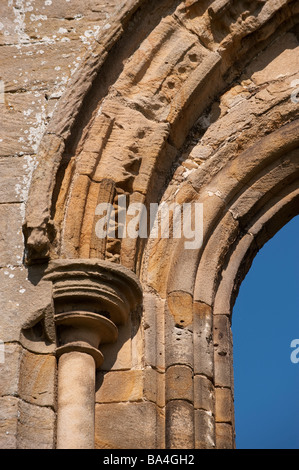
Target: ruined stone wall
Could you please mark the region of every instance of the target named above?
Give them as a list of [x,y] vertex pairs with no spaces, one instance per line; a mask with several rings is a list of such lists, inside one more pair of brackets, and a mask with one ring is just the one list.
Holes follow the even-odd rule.
[[[97,448],[233,448],[234,434],[231,310],[241,282],[259,248],[296,213],[298,206],[298,102],[296,93],[299,83],[298,5],[296,1],[161,1],[1,0],[0,5],[0,78],[4,83],[4,98],[0,104],[0,336],[5,348],[5,362],[0,365],[0,448],[55,448],[56,442],[57,378],[55,335],[51,322],[52,284],[43,277],[50,259],[97,258],[125,266],[138,274],[143,288],[143,308],[133,313],[128,323],[120,328],[118,343],[101,347],[105,360],[97,374],[95,401],[96,419],[95,440]],[[160,239],[140,243],[127,238],[99,241],[94,235],[98,202],[116,203],[122,194],[132,203],[171,202],[202,202],[204,210],[204,242],[202,250],[184,250],[180,241]]]
[[52,448],[54,444],[55,404],[55,356],[40,356],[22,348],[19,341],[21,327],[34,312],[44,307],[45,298],[50,299],[50,288],[39,282],[43,268],[33,274],[23,265],[24,249],[22,230],[27,196],[33,171],[37,163],[37,152],[39,144],[55,108],[73,75],[94,43],[96,37],[100,37],[103,31],[109,31],[111,24],[124,7],[125,2],[119,1],[35,0],[30,1],[16,0],[0,0],[0,78],[4,83],[4,97],[0,103],[0,283],[1,318],[0,327],[0,338],[5,344],[5,364],[1,364],[0,407],[0,447]]

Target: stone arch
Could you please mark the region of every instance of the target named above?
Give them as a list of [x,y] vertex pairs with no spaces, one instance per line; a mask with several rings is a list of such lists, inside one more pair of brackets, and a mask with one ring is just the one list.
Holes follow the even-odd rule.
[[[39,163],[34,175],[29,196],[24,231],[28,253],[28,262],[41,261],[50,257],[98,257],[118,261],[135,270],[140,262],[142,252],[128,240],[99,244],[93,237],[93,222],[95,205],[98,201],[116,203],[119,194],[127,194],[132,202],[148,203],[161,197],[165,183],[192,126],[218,94],[228,86],[250,60],[277,36],[277,31],[283,32],[293,27],[297,2],[286,2],[280,7],[273,3],[272,8],[260,1],[254,1],[247,10],[244,2],[177,2],[163,1],[155,8],[150,2],[132,2],[115,21],[112,30],[97,43],[70,85],[49,125],[40,147]],[[148,26],[148,14],[152,20]],[[115,64],[111,72],[111,61]]]
[[[296,188],[297,169],[298,122],[294,121],[275,132],[263,138],[254,145],[245,150],[237,159],[231,161],[212,178],[205,182],[206,174],[201,168],[183,183],[175,195],[177,201],[181,203],[189,201],[202,202],[206,211],[208,223],[204,228],[204,243],[201,249],[190,253],[182,248],[186,240],[183,238],[176,242],[165,240],[158,240],[157,244],[166,245],[161,248],[167,252],[170,243],[172,260],[169,259],[165,272],[172,273],[170,277],[166,276],[163,285],[160,289],[161,293],[179,290],[178,285],[191,294],[195,291],[195,295],[207,304],[214,303],[215,281],[214,277],[208,287],[208,293],[202,294],[195,277],[198,272],[199,257],[201,260],[203,272],[207,278],[210,269],[215,274],[219,259],[214,256],[213,261],[214,265],[210,266],[208,259],[210,254],[219,252],[219,256],[223,256],[223,250],[232,234],[236,224],[231,223],[232,231],[228,230],[227,239],[219,238],[223,245],[218,243],[217,251],[215,251],[217,243],[214,239],[215,232],[224,216],[231,215],[231,220],[241,221],[243,225],[237,229],[241,232],[246,229],[246,224],[250,223],[256,215],[254,206],[264,203],[270,204],[268,200],[282,188],[286,191],[284,177],[293,188],[293,180]],[[173,273],[177,272],[176,265],[181,267],[188,264],[189,275],[185,277],[183,287],[181,278],[177,279]],[[282,166],[287,168],[285,173],[281,171]],[[248,202],[248,214],[244,211]],[[152,258],[152,264],[159,261]],[[288,165],[288,155],[292,160]],[[268,184],[270,189],[266,190]],[[198,276],[202,275],[201,271]]]
[[[250,122],[244,121],[231,141],[216,139],[214,145],[202,147],[201,141],[211,127],[204,122],[212,115],[212,124],[216,125],[222,109],[216,101],[232,91],[243,69],[280,37],[294,31],[298,10],[297,1],[271,2],[200,1],[170,2],[165,0],[155,7],[153,2],[130,2],[109,33],[96,44],[64,95],[41,143],[39,161],[31,186],[24,227],[28,263],[44,263],[54,259],[94,258],[120,264],[136,272],[141,279],[144,293],[144,306],[141,343],[143,349],[137,363],[143,372],[142,397],[136,393],[136,402],[142,400],[152,422],[149,440],[151,446],[173,448],[233,447],[232,367],[229,316],[235,292],[258,247],[283,223],[294,214],[298,195],[298,135],[297,106],[289,100],[291,86],[288,82],[280,96],[259,106],[262,95],[257,99],[254,119]],[[163,201],[203,202],[205,218],[203,247],[195,252],[182,249],[183,240],[155,240],[143,244],[129,238],[99,241],[94,235],[95,209],[98,203],[106,202],[117,205],[119,195],[127,195],[129,203],[138,202],[146,204]],[[107,445],[111,436],[108,428],[96,430],[98,447]],[[240,95],[245,102],[253,84],[241,85]],[[199,150],[200,158],[190,158],[190,143],[195,134],[197,142],[191,145],[193,155]],[[119,429],[114,438],[121,447],[123,441]],[[115,408],[120,416],[125,416],[122,405]],[[98,405],[108,415],[112,409]],[[231,131],[235,124],[233,120],[227,125]],[[184,177],[175,178],[182,168]],[[268,226],[270,234],[262,235]],[[146,25],[148,14],[153,19]]]
[[[199,446],[210,446],[216,433],[216,447],[231,447],[233,443],[233,393],[232,344],[230,326],[232,308],[241,282],[245,276],[257,251],[285,224],[298,213],[298,121],[293,121],[267,136],[249,148],[235,160],[231,161],[205,185],[201,185],[197,193],[187,181],[175,195],[182,204],[192,196],[194,201],[203,203],[205,217],[203,246],[199,249],[187,251],[183,248],[184,238],[175,243],[171,240],[160,240],[153,244],[148,254],[148,261],[144,269],[145,280],[160,297],[166,299],[164,314],[168,330],[165,334],[165,358],[166,370],[176,369],[178,376],[182,373],[187,364],[199,381],[207,383],[198,387],[214,390],[216,426],[208,413],[208,409],[196,409],[196,393],[193,398],[198,423],[194,425],[194,433],[190,431],[189,444],[195,441]],[[178,441],[178,424],[172,416],[177,414],[178,403],[170,396],[168,405],[169,443]],[[205,443],[195,437],[199,427],[205,429],[206,437]],[[190,399],[182,392],[180,410],[189,405]],[[183,351],[177,352],[175,344],[183,334]],[[168,263],[159,262],[164,252],[171,255]],[[171,388],[171,382],[166,373],[166,387]]]

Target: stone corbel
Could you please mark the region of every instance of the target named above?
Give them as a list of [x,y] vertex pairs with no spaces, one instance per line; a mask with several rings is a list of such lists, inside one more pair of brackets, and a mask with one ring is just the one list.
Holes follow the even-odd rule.
[[29,351],[39,354],[47,354],[54,353],[56,349],[56,335],[54,321],[54,313],[53,304],[49,303],[46,307],[40,309],[34,312],[22,326],[20,334],[20,343]]
[[118,326],[126,323],[131,312],[142,303],[142,290],[139,280],[133,272],[119,265],[105,261],[78,259],[75,260],[57,260],[50,263],[44,279],[53,282],[54,323],[55,321],[57,347],[56,352],[58,359],[58,404],[57,427],[57,448],[94,448],[95,392],[95,371],[103,363],[103,356],[99,349],[100,344],[115,342],[118,334]]

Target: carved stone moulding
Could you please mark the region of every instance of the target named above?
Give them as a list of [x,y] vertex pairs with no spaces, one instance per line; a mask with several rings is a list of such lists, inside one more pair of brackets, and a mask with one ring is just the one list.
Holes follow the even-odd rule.
[[116,342],[118,334],[117,326],[125,324],[130,314],[142,302],[142,288],[137,276],[131,271],[124,267],[105,261],[86,259],[77,259],[71,260],[63,259],[52,261],[46,271],[45,279],[53,282],[54,321],[56,326],[57,344],[56,356],[60,357],[64,353],[75,351],[88,353],[95,358],[96,367],[100,367],[104,359],[102,353],[98,350],[100,344]]

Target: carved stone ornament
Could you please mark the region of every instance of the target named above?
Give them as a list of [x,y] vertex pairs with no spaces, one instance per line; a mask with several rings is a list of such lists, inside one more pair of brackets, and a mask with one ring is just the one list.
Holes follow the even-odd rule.
[[142,288],[135,274],[124,267],[105,261],[82,259],[76,260],[58,260],[51,262],[46,272],[45,279],[53,282],[54,320],[56,326],[57,346],[56,352],[58,357],[65,352],[72,351],[86,352],[93,356],[98,368],[103,363],[103,355],[98,349],[100,344],[115,342],[118,334],[117,326],[125,324],[130,313],[142,302]]

